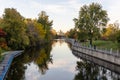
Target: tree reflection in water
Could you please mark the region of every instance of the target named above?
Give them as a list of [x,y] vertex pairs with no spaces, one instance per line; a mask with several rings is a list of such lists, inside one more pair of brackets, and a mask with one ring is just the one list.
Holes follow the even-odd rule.
[[97,66],[93,64],[86,61],[85,62],[81,61],[76,63],[78,64],[77,65],[76,70],[78,70],[79,71],[77,75],[76,75],[74,80],[97,80],[97,77],[99,70]]
[[25,69],[28,67],[24,66],[24,61],[19,59],[22,59],[21,55],[18,60],[17,58],[13,60],[15,61],[12,63],[12,64],[8,74],[6,80],[23,80],[24,78]]
[[48,63],[52,63],[52,58],[50,54],[51,48],[52,48],[50,43],[49,45],[47,45],[43,48],[32,48],[26,51],[20,56],[14,59],[14,61],[13,61],[10,69],[7,76],[6,80],[24,80],[25,78],[25,71],[27,68],[26,64],[29,64],[29,66],[31,62],[34,62],[37,66],[38,64],[39,69],[41,73],[41,74],[45,74],[45,73],[49,68],[48,67]]
[[50,49],[44,50],[46,49],[42,48],[39,53],[35,60],[34,61],[38,66],[41,72],[41,74],[45,74],[45,73],[49,68],[48,67],[48,63],[51,62],[52,64],[52,58],[50,54],[50,51],[48,51],[52,49]]
[[113,72],[108,70],[108,69],[105,68],[95,64],[89,61],[83,60],[85,61],[78,61],[77,64],[76,69],[78,72],[75,76],[74,80],[110,80],[108,79],[113,80],[120,80],[120,75],[117,74]]

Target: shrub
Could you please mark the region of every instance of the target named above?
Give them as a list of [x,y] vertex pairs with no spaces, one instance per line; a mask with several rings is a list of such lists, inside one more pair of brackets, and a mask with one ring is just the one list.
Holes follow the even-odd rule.
[[0,46],[0,48],[0,59],[1,57],[2,50]]

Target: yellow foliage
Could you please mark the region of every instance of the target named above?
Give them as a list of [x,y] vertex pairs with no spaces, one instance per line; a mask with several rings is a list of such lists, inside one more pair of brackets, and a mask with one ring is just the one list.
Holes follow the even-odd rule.
[[54,36],[55,35],[57,34],[56,30],[52,29],[51,28],[51,32]]
[[116,37],[116,34],[119,29],[118,28],[115,24],[109,24],[107,28],[106,29],[105,35],[104,33],[103,36],[107,37],[107,38],[112,40],[112,39]]
[[47,56],[44,49],[42,49],[39,54],[40,54],[37,58],[35,62],[38,64],[43,64],[45,62],[43,61],[47,59]]
[[35,22],[34,21],[34,25],[37,32],[40,38],[43,39],[45,38],[45,34],[46,34],[45,30],[43,29],[43,25],[39,23]]

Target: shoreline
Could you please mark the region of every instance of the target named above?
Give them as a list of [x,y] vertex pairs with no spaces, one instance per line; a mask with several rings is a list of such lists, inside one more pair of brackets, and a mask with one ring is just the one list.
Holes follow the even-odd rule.
[[0,64],[0,80],[4,80],[4,79],[6,75],[9,70],[11,64],[14,58],[22,54],[23,50],[18,50],[20,51],[13,51],[5,52],[5,55],[3,60]]

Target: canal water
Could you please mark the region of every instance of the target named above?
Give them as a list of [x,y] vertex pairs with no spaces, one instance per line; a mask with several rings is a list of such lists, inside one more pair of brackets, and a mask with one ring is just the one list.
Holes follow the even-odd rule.
[[43,46],[39,48],[35,48],[29,49],[26,51],[20,56],[16,58],[15,58],[7,75],[7,76],[6,80],[120,80],[120,74],[113,71],[107,69],[101,66],[89,61],[79,58],[74,56],[71,49],[71,46],[63,40],[54,40],[54,41],[47,45]]

